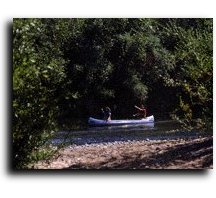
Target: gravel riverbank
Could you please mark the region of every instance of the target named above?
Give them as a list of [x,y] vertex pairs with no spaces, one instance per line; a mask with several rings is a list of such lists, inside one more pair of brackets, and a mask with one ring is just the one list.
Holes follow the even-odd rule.
[[33,169],[213,169],[213,137],[201,137],[199,138],[192,138],[172,140],[163,140],[147,141],[149,140],[120,142],[93,144],[79,146],[73,145],[60,150],[51,160],[41,161],[34,165]]

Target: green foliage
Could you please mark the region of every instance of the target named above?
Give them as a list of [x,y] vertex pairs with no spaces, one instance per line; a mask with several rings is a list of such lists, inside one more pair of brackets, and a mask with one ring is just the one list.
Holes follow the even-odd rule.
[[59,98],[55,97],[59,94],[59,90],[62,88],[65,77],[64,68],[65,60],[61,58],[60,54],[58,50],[51,40],[55,34],[47,36],[47,30],[41,19],[15,19],[13,26],[13,107],[14,114],[13,119],[13,153],[14,167],[19,168],[25,166],[31,159],[31,153],[40,148],[52,134],[52,132],[55,128],[55,120],[59,110],[58,103]]
[[[175,87],[179,96],[180,100],[180,105],[176,107],[177,111],[181,112],[179,115],[183,114],[185,119],[191,123],[192,119],[202,120],[205,124],[212,123],[213,114],[212,110],[213,98],[213,31],[213,26],[212,19],[194,19],[193,26],[187,25],[186,28],[178,25],[178,21],[173,20],[169,25],[167,31],[166,30],[167,35],[175,37],[177,41],[175,44],[174,50],[171,51],[175,58],[175,65],[174,72],[168,79],[164,79],[167,85]],[[188,21],[184,21],[184,25],[186,25]],[[189,21],[192,22],[192,19]]]

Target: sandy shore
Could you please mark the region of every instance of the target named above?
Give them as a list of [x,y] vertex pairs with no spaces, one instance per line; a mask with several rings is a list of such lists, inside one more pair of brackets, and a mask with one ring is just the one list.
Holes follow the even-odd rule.
[[213,169],[213,137],[201,138],[189,139],[146,141],[134,141],[122,142],[106,143],[76,146],[70,146],[59,151],[51,160],[45,161],[41,161],[34,165],[33,169]]

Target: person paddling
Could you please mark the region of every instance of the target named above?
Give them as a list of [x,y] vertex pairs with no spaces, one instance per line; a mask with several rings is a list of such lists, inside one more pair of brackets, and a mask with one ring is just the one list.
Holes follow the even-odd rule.
[[101,108],[101,113],[100,114],[101,116],[100,117],[104,120],[108,121],[111,120],[111,109],[108,107],[104,107],[106,108]]
[[105,110],[105,119],[106,121],[110,121],[111,119],[111,109],[108,107],[106,107]]
[[135,106],[137,105],[133,106],[139,111],[137,113],[133,115],[134,117],[137,116],[141,116],[141,118],[146,118],[146,113],[147,115],[146,109],[142,103],[141,107]]

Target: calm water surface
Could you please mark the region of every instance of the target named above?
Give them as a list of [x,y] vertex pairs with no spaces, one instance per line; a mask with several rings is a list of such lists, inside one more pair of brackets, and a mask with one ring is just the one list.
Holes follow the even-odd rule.
[[57,144],[61,143],[81,145],[86,144],[100,143],[104,143],[120,141],[124,141],[147,140],[147,141],[154,140],[166,140],[182,138],[195,138],[201,136],[207,136],[212,135],[212,132],[193,131],[188,132],[182,129],[178,123],[174,121],[168,120],[166,121],[160,121],[153,123],[142,125],[129,125],[117,126],[95,127],[91,127],[82,130],[62,131],[57,132],[56,137],[52,141],[53,144]]

